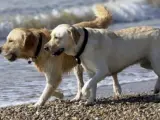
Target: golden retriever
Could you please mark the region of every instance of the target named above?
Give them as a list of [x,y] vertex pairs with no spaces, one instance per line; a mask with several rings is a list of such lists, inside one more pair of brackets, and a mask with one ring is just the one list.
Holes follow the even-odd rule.
[[[66,24],[61,24],[54,29],[51,34],[51,39],[45,46],[50,53],[54,55],[58,56],[63,52],[76,58],[83,63],[82,64],[83,68],[86,70],[90,78],[84,85],[82,89],[82,95],[88,98],[85,104],[92,104],[96,98],[97,83],[106,77],[114,74],[119,72],[125,68],[138,62],[142,60],[146,59],[150,62],[153,69],[156,74],[160,76],[160,66],[159,62],[160,58],[160,29],[158,28],[154,28],[146,26],[140,27],[128,28],[121,31],[121,34],[116,34],[116,32],[112,32],[104,29],[100,29],[86,28],[76,27]],[[154,89],[156,92],[160,92],[160,77],[159,76]],[[80,53],[79,55],[79,51],[83,51]]]
[[[6,58],[10,61],[15,61],[15,60],[20,58],[25,59],[32,59],[39,71],[43,72],[46,78],[46,85],[44,90],[38,101],[34,106],[43,105],[51,95],[61,98],[63,97],[63,94],[58,91],[56,91],[56,89],[61,81],[63,73],[71,71],[71,69],[75,67],[74,71],[78,80],[78,89],[76,97],[72,100],[76,100],[80,99],[81,93],[81,89],[83,85],[83,70],[81,66],[77,64],[75,58],[66,54],[63,54],[57,57],[54,57],[47,52],[43,49],[44,44],[48,42],[50,39],[50,31],[46,29],[30,29],[20,28],[16,28],[11,31],[7,37],[7,39],[6,43],[2,46],[0,50],[2,54]],[[112,19],[112,17],[110,13],[101,5],[97,5],[95,11],[95,13],[97,17],[96,19],[92,21],[83,22],[73,25],[75,26],[79,26],[83,27],[88,26],[86,27],[101,28],[105,28],[111,23]],[[116,76],[113,77],[115,77],[114,82],[116,87],[115,88],[119,87],[119,84],[117,80]],[[40,45],[40,39],[42,43]]]

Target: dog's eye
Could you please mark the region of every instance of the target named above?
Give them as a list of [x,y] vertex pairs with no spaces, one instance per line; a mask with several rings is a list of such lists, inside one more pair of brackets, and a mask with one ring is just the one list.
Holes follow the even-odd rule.
[[53,37],[56,39],[58,39],[58,37],[56,36]]
[[7,41],[10,43],[14,41],[12,40]]

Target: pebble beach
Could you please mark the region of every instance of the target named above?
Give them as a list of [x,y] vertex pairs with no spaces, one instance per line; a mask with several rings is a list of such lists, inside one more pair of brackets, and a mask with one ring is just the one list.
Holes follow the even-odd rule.
[[1,108],[0,111],[0,119],[3,120],[159,120],[160,118],[160,98],[155,95],[145,94],[140,94],[142,95],[136,94],[138,95],[132,95],[124,96],[117,100],[113,99],[112,97],[110,98],[105,98],[97,99],[96,104],[91,106],[85,106],[84,101],[71,103],[72,102],[67,101],[57,100],[48,103],[44,106],[36,108],[28,107],[31,105],[20,105],[15,107],[11,107]]
[[[156,82],[157,77],[152,70],[148,70],[141,68],[137,65],[131,66],[117,75],[122,88],[122,95],[117,100],[113,96],[112,78],[108,77],[98,84],[97,98],[94,104],[89,106],[85,106],[85,99],[75,102],[70,102],[77,90],[76,85],[77,85],[75,76],[71,73],[63,76],[63,80],[60,86],[61,91],[64,93],[65,98],[62,100],[52,98],[44,105],[36,108],[32,106],[38,99],[44,89],[45,79],[43,75],[36,71],[33,64],[29,65],[23,60],[19,60],[14,63],[9,62],[0,55],[0,92],[0,120],[160,120],[160,94],[153,94],[153,90]],[[160,28],[160,8],[152,6],[152,5],[145,1],[148,1],[154,5],[158,6],[157,2],[151,2],[159,0],[113,0],[111,3],[111,0],[79,0],[75,1],[71,0],[31,0],[7,0],[1,1],[0,8],[0,46],[4,43],[9,32],[15,27],[36,28],[43,28],[52,29],[59,24],[64,23],[74,24],[75,23],[86,20],[90,20],[95,17],[92,10],[92,6],[98,2],[104,4],[112,14],[113,20],[112,25],[107,29],[112,30],[118,30],[124,28],[136,26],[143,26],[145,25]],[[84,77],[84,81],[89,80],[85,72]]]
[[[112,86],[104,87],[98,89],[97,96],[99,96],[96,101],[94,105],[88,106],[85,105],[85,100],[82,100],[78,102],[71,102],[68,100],[59,100],[57,99],[53,101],[48,102],[43,106],[35,108],[31,106],[35,103],[6,107],[0,108],[0,120],[159,120],[160,118],[160,97],[157,93],[157,95],[153,94],[152,88],[155,83],[155,80],[152,81],[150,81],[138,83],[126,84],[122,85],[122,89],[126,88],[127,89],[123,90],[123,95],[118,99],[113,98],[115,97],[109,96],[111,97],[106,97],[102,91],[106,91],[111,93],[112,95]],[[131,88],[135,88],[134,90]],[[102,97],[105,96],[105,98]]]

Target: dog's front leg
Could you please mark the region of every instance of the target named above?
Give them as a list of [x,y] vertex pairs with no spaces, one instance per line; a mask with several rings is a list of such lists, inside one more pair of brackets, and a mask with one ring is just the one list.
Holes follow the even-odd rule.
[[86,94],[90,92],[88,92],[91,88],[91,94],[89,98],[86,103],[87,104],[92,104],[93,103],[96,96],[95,93],[96,95],[96,89],[94,89],[98,87],[96,87],[98,82],[104,78],[105,76],[110,75],[110,74],[109,70],[103,69],[99,70],[98,70],[94,76],[88,81],[87,81],[82,89],[82,95],[84,96],[88,95]]
[[91,88],[91,92],[88,93],[90,93],[88,98],[86,102],[86,105],[90,105],[93,104],[96,99],[96,94],[97,88],[97,84],[94,84]]
[[35,107],[44,105],[45,103],[52,94],[54,90],[54,88],[51,84],[47,83],[44,90],[43,91],[43,92],[38,101],[34,106],[35,106]]
[[62,94],[56,91],[55,90],[61,81],[61,77],[58,73],[54,72],[47,72],[49,73],[45,73],[46,81],[46,85],[44,90],[43,91],[43,92],[38,101],[34,106],[36,107],[37,106],[41,106],[45,104],[45,103],[49,98],[49,97],[53,95],[58,97],[62,97]]
[[81,99],[82,93],[81,95],[81,90],[84,84],[83,79],[83,69],[81,65],[77,65],[74,69],[74,74],[76,75],[77,83],[78,87],[77,85],[78,88],[76,96],[70,101],[77,101]]

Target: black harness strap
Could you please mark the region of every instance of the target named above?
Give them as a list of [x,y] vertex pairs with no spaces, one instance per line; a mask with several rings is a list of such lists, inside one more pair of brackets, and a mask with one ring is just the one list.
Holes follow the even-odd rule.
[[77,56],[73,56],[75,57],[78,64],[81,64],[80,56],[84,51],[85,48],[88,41],[88,31],[84,28],[83,27],[84,33],[84,40],[80,49],[76,55]]
[[[33,58],[36,59],[38,56],[40,52],[42,45],[42,36],[43,35],[39,34],[39,40],[35,54]],[[29,60],[28,63],[31,64],[32,60]]]

